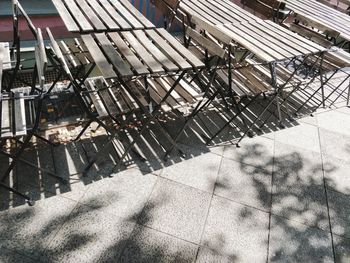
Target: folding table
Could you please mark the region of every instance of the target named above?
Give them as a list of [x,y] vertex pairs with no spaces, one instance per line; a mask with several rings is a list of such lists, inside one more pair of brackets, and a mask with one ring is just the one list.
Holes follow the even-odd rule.
[[[197,72],[205,66],[203,63],[164,29],[150,29],[146,30],[135,30],[128,32],[96,33],[81,36],[96,64],[105,79],[115,81],[115,89],[121,88],[125,89],[147,120],[142,125],[139,136],[146,130],[148,125],[153,121],[158,124],[162,132],[171,144],[171,148],[166,150],[166,157],[175,146],[178,139],[182,132],[189,122],[203,105],[199,103],[195,106],[185,123],[176,137],[172,138],[168,132],[161,126],[157,120],[157,116],[162,109],[164,103],[175,93],[191,92],[177,88],[187,74],[191,72]],[[155,85],[154,81],[163,79],[170,76],[174,77],[167,86],[163,86]],[[120,160],[124,158],[136,141],[134,139],[126,149]],[[208,93],[210,84],[204,84],[199,80],[202,89],[204,93]],[[134,84],[136,80],[143,85],[141,90],[137,90]],[[119,130],[123,129],[128,124],[126,120],[120,124]],[[89,164],[86,171],[92,166],[96,159],[95,157]],[[178,151],[183,154],[179,148]]]
[[[282,98],[282,93],[288,84],[290,84],[300,67],[304,64],[305,60],[316,55],[321,57],[327,49],[288,30],[270,21],[257,20],[259,21],[251,21],[233,24],[225,24],[217,25],[216,28],[224,35],[230,38],[234,53],[236,48],[242,48],[247,51],[244,59],[254,57],[255,59],[251,63],[254,67],[254,63],[266,65],[268,70],[261,71],[263,79],[267,80],[272,85],[274,92],[272,98],[275,98],[277,107],[279,121],[282,126],[281,106],[286,102],[286,98]],[[278,80],[279,65],[284,66],[286,62],[294,59],[298,59],[301,63],[289,73],[281,73],[288,77]],[[267,110],[272,104],[274,100],[271,101],[247,129],[237,143],[238,144]],[[292,84],[292,88],[289,92],[290,94],[297,90],[302,83]],[[310,85],[314,79],[313,77],[306,85]],[[217,135],[217,132],[211,139]]]

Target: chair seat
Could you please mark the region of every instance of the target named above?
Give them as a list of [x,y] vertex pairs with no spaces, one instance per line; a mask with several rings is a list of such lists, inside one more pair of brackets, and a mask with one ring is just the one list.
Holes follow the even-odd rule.
[[0,96],[1,118],[0,123],[0,139],[4,139],[8,138],[19,137],[27,135],[28,130],[32,127],[35,117],[35,105],[34,100],[30,97],[26,96],[23,92],[18,92],[14,91],[14,93],[2,93]]

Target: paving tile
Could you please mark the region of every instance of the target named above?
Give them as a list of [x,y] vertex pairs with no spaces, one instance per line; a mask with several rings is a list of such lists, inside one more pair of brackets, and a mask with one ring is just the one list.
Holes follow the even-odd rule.
[[340,133],[333,132],[325,129],[320,129],[320,137],[322,153],[325,155],[331,156],[335,158],[343,160],[348,163],[350,163],[350,136],[345,135]]
[[267,254],[268,227],[269,217],[268,213],[241,205],[219,197],[214,196],[212,201],[201,244],[209,248],[224,257],[235,259],[234,262],[266,262]]
[[336,108],[335,110],[342,113],[349,114],[350,116],[350,107],[344,106],[342,107]]
[[273,163],[274,145],[274,141],[270,139],[260,136],[252,138],[245,138],[240,144],[240,149],[233,145],[226,146],[224,152],[223,156],[227,158],[231,159],[258,167],[262,169],[271,170],[272,172]]
[[350,239],[348,238],[343,237],[335,235],[333,235],[334,248],[335,256],[335,261],[341,263],[343,263],[350,262]]
[[274,185],[273,189],[272,204],[272,213],[307,225],[313,227],[318,227],[324,230],[329,230],[329,224],[325,192],[323,186],[308,184],[300,184],[291,186],[287,185]]
[[320,152],[319,139],[318,132],[318,128],[312,125],[302,123],[302,124],[289,128],[278,131],[275,134],[275,140],[279,142],[308,150],[316,152]]
[[110,213],[122,218],[129,219],[136,219],[141,212],[146,203],[157,180],[156,176],[152,174],[143,175],[143,174],[140,170],[133,168],[135,169],[129,169],[118,173],[112,178],[105,178],[91,184],[89,190],[85,192],[84,196],[80,199],[80,203],[94,207],[98,207],[105,212]]
[[199,247],[199,251],[196,260],[197,263],[217,262],[224,263],[237,262],[237,256],[235,255],[224,254],[217,251],[204,246]]
[[269,247],[269,262],[311,262],[333,262],[332,246],[330,233],[316,228],[311,228],[297,222],[274,216],[271,217],[271,225]]
[[317,117],[318,121],[318,126],[321,128],[338,133],[344,134],[345,135],[350,136],[350,115],[336,110],[331,110],[318,115]]
[[[193,262],[197,252],[198,246],[192,243],[187,242],[149,228],[140,226],[137,226],[133,232],[131,237],[128,241],[119,262],[183,262]],[[116,262],[114,258],[109,258],[108,262]]]
[[142,213],[140,218],[139,223],[160,231],[188,241],[198,243],[202,232],[211,197],[211,194],[198,190],[194,188],[179,184],[175,182],[161,178],[159,178],[153,191],[150,199]]
[[[16,179],[20,184],[25,185],[25,184],[33,186],[46,192],[49,192],[55,195],[61,195],[64,197],[77,201],[80,199],[92,181],[92,179],[88,177],[84,177],[80,174],[72,174],[59,172],[60,166],[56,167],[56,175],[62,177],[66,182],[61,182],[61,181],[26,164],[22,163],[18,163],[16,170]],[[55,170],[51,150],[47,147],[43,147],[26,152],[23,157],[24,158],[49,171],[55,173]]]
[[316,126],[318,125],[317,116],[319,115],[316,115],[312,116],[305,116],[297,120],[298,122],[307,124],[311,125]]
[[160,176],[174,181],[208,192],[213,192],[214,187],[221,161],[222,157],[211,153],[207,153],[178,163],[172,165],[169,161],[167,164],[170,164],[165,168],[164,168]]
[[350,238],[350,196],[342,194],[337,192],[327,190],[328,196],[329,208],[331,227],[332,225],[332,232],[338,235],[344,236],[348,238]]
[[253,166],[241,163],[225,158],[223,158],[218,177],[215,186],[214,194],[244,204],[268,211],[270,208],[271,186],[272,180],[272,172],[267,170],[260,169]]
[[320,153],[316,152],[309,151],[302,148],[296,147],[279,142],[275,143],[274,173],[274,182],[272,183],[279,185],[290,186],[302,184],[323,185],[322,159]]
[[346,194],[350,195],[350,178],[348,174],[349,174],[350,168],[350,163],[347,163],[343,160],[331,157],[327,155],[324,155],[323,158],[324,176],[325,174],[326,184],[327,188],[331,190],[340,192]]
[[15,251],[6,249],[5,248],[1,248],[0,253],[0,263],[34,263],[39,261],[36,258],[35,260],[26,256],[20,254]]
[[134,228],[135,223],[123,220],[112,214],[106,213],[98,207],[92,207],[81,205],[76,207],[55,237],[48,245],[44,255],[40,258],[45,262],[96,262],[108,251],[116,257],[121,253],[126,241]]
[[50,240],[54,237],[77,203],[68,199],[55,196],[36,202],[35,206],[31,207],[25,205],[10,209],[0,212],[0,250],[3,246],[8,249],[20,251],[23,254],[32,257],[38,257],[44,250]]

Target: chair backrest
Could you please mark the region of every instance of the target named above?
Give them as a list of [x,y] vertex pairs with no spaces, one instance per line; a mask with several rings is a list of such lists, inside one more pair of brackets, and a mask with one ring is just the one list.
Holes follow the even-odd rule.
[[285,8],[285,3],[281,3],[280,1],[276,0],[241,0],[242,6],[246,6],[250,8],[255,12],[260,14],[268,18],[277,18],[275,17],[282,19],[284,18],[284,13],[282,12]]
[[172,14],[175,12],[178,7],[181,0],[151,0],[151,4],[153,4],[164,16],[168,18],[172,18]]

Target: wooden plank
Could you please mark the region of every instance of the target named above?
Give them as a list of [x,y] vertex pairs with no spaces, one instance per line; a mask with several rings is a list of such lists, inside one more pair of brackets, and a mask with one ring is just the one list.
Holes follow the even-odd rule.
[[98,93],[106,109],[110,116],[115,116],[120,114],[120,110],[117,106],[115,102],[114,102],[104,84],[104,83],[103,79],[99,78],[94,80],[97,90]]
[[151,29],[152,30],[146,30],[146,32],[156,44],[159,49],[166,54],[167,54],[168,58],[170,59],[176,64],[183,70],[186,70],[192,68],[192,67],[182,56],[165,41],[155,30]]
[[72,66],[72,67],[76,67],[81,65],[80,62],[76,56],[74,56],[68,47],[66,43],[62,40],[63,41],[58,42],[58,44],[63,53],[64,57],[66,57],[69,62]]
[[247,49],[256,55],[263,60],[267,62],[270,62],[275,61],[275,58],[261,49],[258,44],[255,44],[250,42],[240,35],[230,30],[230,28],[223,26],[225,25],[220,25],[218,26],[217,26],[223,33],[228,35],[236,42],[237,42],[245,48]]
[[[175,71],[179,70],[179,68],[155,46],[149,38],[145,35],[144,31],[138,30],[139,31],[134,31],[134,34],[136,37],[140,42],[153,56],[167,71]],[[141,57],[142,59],[142,54],[139,54]]]
[[14,130],[15,136],[23,136],[27,134],[26,122],[25,109],[25,102],[23,96],[23,94],[19,93],[15,93],[14,96],[14,110],[15,124],[15,128]]
[[100,5],[96,0],[87,0],[87,1],[94,10],[98,16],[100,20],[102,20],[107,28],[110,30],[119,30],[120,28],[112,18],[107,13]]
[[98,33],[100,34],[95,34],[96,37],[101,46],[102,49],[113,65],[116,71],[118,71],[121,76],[124,77],[129,77],[134,75],[130,68],[130,65],[125,62],[112,45],[111,43],[104,33]]
[[12,108],[11,101],[8,99],[7,98],[5,99],[3,95],[0,94],[1,108],[1,132],[0,137],[2,138],[6,138],[13,137],[13,133],[11,125],[12,121],[11,114]]
[[57,42],[54,38],[49,28],[46,28],[46,30],[48,34],[51,44],[52,47],[55,54],[61,63],[66,74],[72,78],[73,78],[71,74],[70,70],[66,61],[59,46]]
[[144,27],[126,8],[121,4],[119,0],[109,0],[111,4],[113,4],[119,14],[121,14],[127,22],[131,25],[133,29],[143,29]]
[[150,72],[149,71],[145,65],[140,61],[126,44],[122,38],[119,34],[120,33],[109,33],[108,35],[115,44],[119,51],[131,65],[133,69],[134,70],[140,75],[147,74]]
[[229,44],[231,43],[231,38],[224,34],[214,26],[211,24],[210,24],[201,18],[196,16],[192,16],[191,18],[191,22],[203,29],[207,32],[212,35],[217,39],[222,42],[228,45]]
[[152,23],[142,14],[127,0],[120,0],[120,2],[124,5],[126,9],[130,11],[130,13],[134,15],[144,26],[144,27],[148,29],[153,28],[155,28],[155,24],[154,26],[153,23]]
[[100,117],[104,117],[108,116],[108,113],[103,103],[96,90],[94,85],[94,81],[90,79],[89,79],[85,81],[85,85],[90,92],[89,93],[91,99],[95,107],[97,112]]
[[77,2],[81,8],[82,12],[89,18],[90,22],[97,31],[101,31],[106,30],[106,28],[102,21],[99,18],[91,8],[86,2],[86,0],[80,0]]
[[239,24],[241,25],[226,25],[227,28],[236,35],[239,35],[241,38],[237,39],[238,41],[235,42],[240,43],[240,39],[244,38],[244,42],[249,41],[253,46],[254,44],[258,51],[260,49],[259,53],[263,52],[268,54],[274,58],[276,60],[283,60],[289,57],[287,56],[282,55],[276,50],[277,48],[271,43],[270,45],[263,42],[265,40],[261,37],[256,37],[252,31],[251,32],[250,30],[248,35],[247,32],[243,32],[242,27],[244,23]]
[[3,71],[4,55],[5,51],[4,44],[5,43],[0,43],[0,92],[2,89],[2,79]]
[[82,13],[80,9],[77,5],[74,0],[64,0],[66,4],[66,5],[70,11],[70,12],[74,18],[81,29],[83,32],[93,31],[93,28],[89,22],[85,17],[83,13]]
[[79,32],[79,28],[77,24],[75,22],[71,15],[61,0],[52,0],[52,1],[64,23],[67,28],[68,31],[73,32]]
[[220,58],[224,58],[226,53],[224,49],[220,46],[214,42],[207,38],[206,38],[196,31],[189,27],[188,27],[186,31],[186,34],[194,40],[204,48],[208,50],[209,52],[210,53],[219,56]]
[[134,49],[137,54],[144,62],[149,68],[151,72],[155,73],[164,72],[164,70],[159,62],[152,57],[152,56],[143,46],[135,37],[131,32],[121,32],[122,36],[126,39],[130,46]]
[[81,35],[82,40],[83,40],[87,47],[95,62],[97,66],[100,70],[103,76],[107,79],[112,78],[116,78],[117,76],[113,69],[113,68],[106,59],[99,47],[91,35]]
[[201,68],[205,66],[204,63],[199,60],[192,52],[187,49],[182,45],[168,32],[165,29],[161,28],[160,29],[156,29],[161,36],[168,41],[169,44],[175,49],[184,57],[185,57],[190,64],[194,67],[197,68]]
[[108,0],[99,0],[99,1],[107,11],[111,17],[112,18],[113,18],[120,27],[120,28],[124,30],[128,30],[132,29],[132,26],[118,13]]

